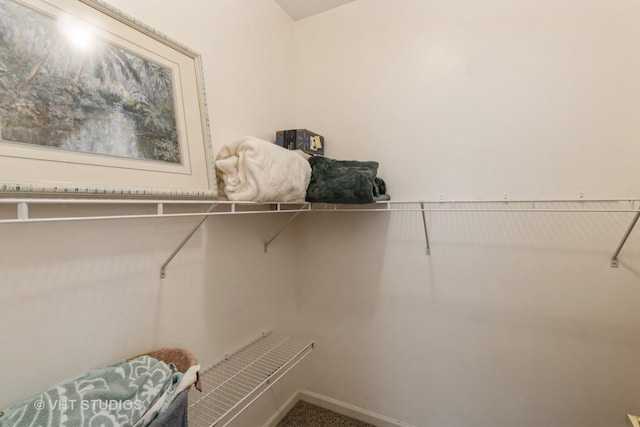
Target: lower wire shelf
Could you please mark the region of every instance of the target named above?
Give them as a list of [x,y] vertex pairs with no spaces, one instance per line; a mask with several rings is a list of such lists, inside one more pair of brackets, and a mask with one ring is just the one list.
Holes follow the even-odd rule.
[[273,332],[267,332],[252,342],[200,374],[203,391],[199,392],[193,388],[189,392],[189,425],[196,427],[224,426],[230,422],[278,380],[312,351],[314,345],[313,341],[287,335],[280,335]]

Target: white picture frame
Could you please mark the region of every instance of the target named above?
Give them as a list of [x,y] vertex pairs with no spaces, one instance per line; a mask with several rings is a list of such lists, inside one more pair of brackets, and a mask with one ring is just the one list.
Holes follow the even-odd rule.
[[0,192],[1,196],[50,194],[75,196],[213,198],[217,197],[201,58],[197,53],[99,0],[0,0],[0,141]]

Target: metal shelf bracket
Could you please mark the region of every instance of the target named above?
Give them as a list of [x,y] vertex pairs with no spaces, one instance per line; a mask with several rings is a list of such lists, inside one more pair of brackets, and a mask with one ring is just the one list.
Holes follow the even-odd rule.
[[420,202],[422,218],[423,222],[424,232],[425,235],[426,247],[425,251],[426,255],[430,255],[430,245],[429,241],[427,225],[424,206],[424,202]]
[[635,215],[625,233],[614,253],[610,261],[612,268],[618,268],[619,266],[618,256],[625,244],[629,236],[633,230],[640,217],[640,210]]
[[288,225],[294,221],[299,214],[308,209],[301,209],[296,211],[294,215],[292,215],[288,221],[274,234],[271,238],[264,242],[264,253],[268,253],[268,246],[285,230]]
[[[210,215],[205,215],[191,230],[179,244],[160,267],[160,278],[162,279],[166,278],[166,268],[168,265],[190,239],[209,217]],[[218,204],[212,204],[206,212],[208,214],[212,212]],[[160,204],[158,207],[158,213],[161,214],[163,210]]]

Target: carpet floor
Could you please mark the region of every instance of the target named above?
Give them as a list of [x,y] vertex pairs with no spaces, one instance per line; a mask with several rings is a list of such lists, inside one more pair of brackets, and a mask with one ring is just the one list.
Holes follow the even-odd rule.
[[298,401],[277,426],[278,427],[375,427],[370,424],[345,416],[303,401]]

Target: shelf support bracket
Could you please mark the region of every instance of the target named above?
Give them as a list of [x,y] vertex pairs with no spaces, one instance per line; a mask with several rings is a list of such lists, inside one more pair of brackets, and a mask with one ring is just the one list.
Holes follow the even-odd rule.
[[611,268],[618,268],[619,264],[618,260],[618,256],[625,244],[629,236],[633,230],[640,217],[640,211],[638,211],[627,229],[616,250],[611,258]]
[[306,210],[307,209],[303,209],[296,211],[294,215],[292,215],[288,221],[274,234],[271,238],[264,242],[264,253],[268,253],[268,247],[284,230],[289,224],[293,222],[298,215],[302,212]]
[[420,202],[422,218],[424,230],[426,245],[425,253],[426,255],[430,255],[430,245],[429,241],[427,224],[426,220],[424,202]]
[[207,214],[211,213],[218,204],[216,203],[210,206],[203,217],[191,230],[179,244],[160,267],[160,278],[163,279],[166,277],[166,268],[168,265],[184,246],[209,217]]

